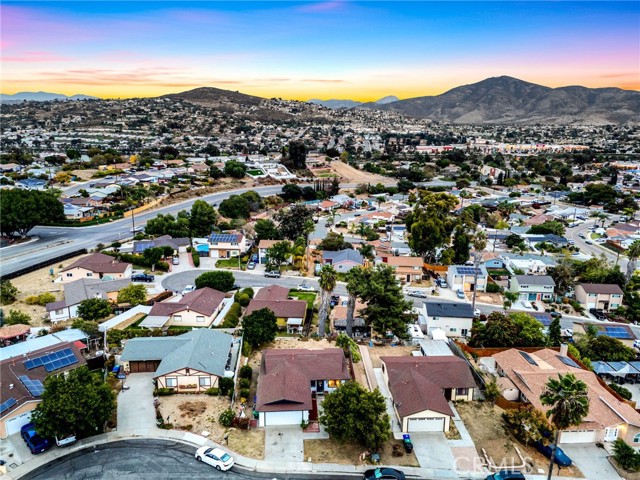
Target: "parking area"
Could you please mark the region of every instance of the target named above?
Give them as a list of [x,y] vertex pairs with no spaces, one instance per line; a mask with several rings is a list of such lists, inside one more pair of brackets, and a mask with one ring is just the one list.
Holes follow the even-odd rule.
[[418,461],[422,467],[437,469],[446,469],[450,470],[454,468],[456,463],[448,441],[443,433],[435,432],[430,433],[410,433],[414,448],[414,452]]
[[29,460],[33,457],[26,444],[19,433],[17,433],[9,436],[0,442],[0,458],[6,462],[7,469],[8,471]]
[[157,428],[153,400],[153,373],[135,373],[128,375],[124,383],[129,389],[120,392],[118,396],[118,430],[141,429],[153,429]]
[[265,427],[265,460],[278,460],[285,459],[292,462],[299,461],[304,461],[304,440],[302,431],[299,425],[294,426],[281,426]]
[[561,446],[564,451],[580,469],[584,476],[588,480],[601,480],[605,479],[612,480],[617,480],[621,478],[609,462],[607,458],[608,454],[604,448],[599,448],[594,445],[582,444],[562,444]]

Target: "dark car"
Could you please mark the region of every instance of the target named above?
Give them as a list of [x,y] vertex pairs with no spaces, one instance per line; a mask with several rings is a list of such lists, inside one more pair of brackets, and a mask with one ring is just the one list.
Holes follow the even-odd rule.
[[51,440],[42,437],[37,434],[33,423],[28,423],[21,428],[21,435],[25,442],[29,448],[32,454],[38,454],[43,452],[49,449],[52,445]]
[[[556,447],[554,454],[554,462],[561,467],[567,467],[572,465],[572,461],[564,452],[560,447]],[[551,458],[552,445],[546,445],[539,441],[533,443],[534,447],[547,458]]]
[[485,480],[526,480],[525,476],[519,471],[500,471],[502,472],[497,472],[493,474],[486,477]]
[[142,273],[140,274],[136,274],[131,276],[131,280],[135,282],[153,282],[155,278],[154,275]]
[[396,469],[385,467],[378,467],[380,468],[371,469],[364,472],[363,476],[363,480],[405,480],[405,474],[401,471]]

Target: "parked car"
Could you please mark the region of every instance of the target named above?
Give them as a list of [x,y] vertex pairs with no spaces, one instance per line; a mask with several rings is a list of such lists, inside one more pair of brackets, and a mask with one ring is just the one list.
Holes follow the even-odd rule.
[[258,263],[258,254],[255,254],[255,253],[251,255],[251,262]]
[[485,480],[526,480],[526,477],[519,471],[500,471],[502,472],[497,472],[493,474],[486,477]]
[[585,243],[588,245],[592,245],[593,243],[592,241],[587,239],[586,241],[585,239]]
[[598,244],[605,244],[607,241],[607,239],[603,238],[597,238],[599,239],[595,239],[595,243]]
[[[572,465],[572,461],[564,452],[561,448],[557,446],[554,453],[554,462],[561,467],[567,467]],[[546,445],[539,441],[533,443],[534,447],[547,458],[551,458],[552,445]]]
[[134,227],[130,230],[132,234],[133,233],[137,233],[145,231],[143,226],[137,226],[135,227]]
[[266,271],[264,275],[264,277],[271,278],[280,278],[281,276],[280,272],[278,271]]
[[420,298],[427,298],[427,296],[426,292],[419,290],[411,290],[407,292],[407,294],[408,296]]
[[71,434],[73,435],[61,436],[59,439],[56,435],[55,440],[58,447],[63,447],[68,446],[74,444],[77,440],[75,434]]
[[480,317],[482,313],[481,312],[478,308],[474,309],[474,317]]
[[155,276],[150,274],[140,273],[141,274],[136,274],[131,276],[131,280],[134,282],[153,282],[155,278]]
[[445,279],[441,278],[437,278],[439,279],[436,279],[436,285],[440,287],[441,288],[448,288],[448,285]]
[[549,312],[552,318],[562,318],[562,313],[555,311],[551,311],[553,312]]
[[465,299],[466,297],[463,290],[459,289],[456,292],[457,297],[461,299]]
[[194,285],[187,285],[182,291],[182,295],[192,292],[196,290],[196,286]]
[[338,295],[332,295],[330,299],[330,305],[333,307],[339,304],[340,300],[340,296]]
[[[562,335],[566,337],[572,337],[573,335],[573,330],[571,329],[563,329],[562,331]],[[634,345],[635,347],[635,344]]]
[[257,265],[253,262],[249,262],[247,266],[247,269],[251,270],[255,269],[255,265]]
[[533,308],[531,302],[530,302],[526,300],[522,300],[521,303],[524,308],[532,309]]
[[304,291],[315,291],[315,288],[311,287],[313,286],[307,285],[304,281],[302,284],[298,285],[297,290]]
[[221,449],[204,446],[198,449],[195,454],[195,457],[197,461],[203,462],[208,464],[220,471],[227,471],[234,465],[234,459],[228,453]]
[[367,211],[375,211],[378,209],[374,206],[372,206],[368,208]]
[[180,261],[180,258],[178,256],[174,256],[173,258],[172,256],[172,264],[175,265],[179,265]]
[[32,423],[28,423],[21,428],[21,435],[30,450],[33,455],[38,454],[43,452],[51,448],[52,444],[51,440],[42,437],[38,435],[35,429],[35,425]]
[[401,471],[393,468],[385,467],[380,467],[368,470],[364,472],[362,479],[365,480],[405,480],[405,474]]

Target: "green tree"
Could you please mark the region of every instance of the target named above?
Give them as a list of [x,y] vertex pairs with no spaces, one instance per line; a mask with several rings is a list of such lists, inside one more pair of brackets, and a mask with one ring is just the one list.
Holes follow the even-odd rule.
[[155,271],[155,267],[158,261],[162,259],[164,255],[164,249],[160,247],[153,247],[143,250],[143,257],[152,267],[152,271]]
[[118,293],[117,299],[118,303],[128,303],[133,307],[141,304],[145,302],[147,298],[147,292],[145,286],[140,284],[133,284],[133,283],[121,289]]
[[516,337],[514,345],[516,347],[539,347],[546,346],[547,342],[547,338],[543,331],[543,325],[527,313],[521,312],[514,312],[509,314],[509,318],[516,328]]
[[411,181],[403,179],[398,181],[397,186],[399,192],[402,193],[407,193],[413,189],[415,188],[415,184]]
[[332,251],[338,251],[352,248],[351,243],[345,242],[343,234],[331,231],[329,231],[325,237],[317,246],[317,250]]
[[320,269],[319,276],[319,285],[321,289],[321,296],[318,320],[318,335],[324,338],[325,332],[326,321],[328,317],[329,305],[331,295],[337,283],[337,273],[331,265],[325,265]]
[[103,382],[100,375],[89,371],[87,367],[83,366],[62,375],[50,375],[44,381],[44,390],[41,403],[37,406],[32,415],[32,420],[35,424],[37,432],[44,437],[52,438],[56,436],[61,437],[75,433],[77,437],[82,438],[101,433],[107,421],[115,411],[116,407],[115,396],[111,388]]
[[517,328],[504,312],[495,311],[489,315],[485,324],[475,320],[472,327],[471,337],[468,344],[473,347],[512,347],[515,343],[517,332]]
[[145,226],[145,234],[158,236],[169,235],[175,238],[182,237],[190,237],[190,220],[187,212],[182,211],[178,214],[177,218],[170,214],[159,214],[154,218],[150,219]]
[[565,231],[565,227],[561,222],[548,220],[543,223],[539,225],[534,225],[526,232],[529,234],[554,234],[560,236],[564,235]]
[[288,208],[278,211],[274,217],[277,223],[281,238],[294,241],[299,237],[306,237],[310,223],[313,229],[313,221],[312,223],[313,212],[303,204],[294,204]]
[[30,325],[31,317],[27,314],[17,310],[10,309],[8,315],[4,319],[4,325],[15,325],[17,324]]
[[556,429],[551,451],[548,478],[550,480],[552,475],[555,455],[560,431],[565,430],[572,426],[579,426],[587,415],[589,411],[589,406],[588,387],[583,381],[579,380],[572,374],[563,375],[559,374],[558,379],[550,378],[547,382],[544,390],[540,397],[542,405],[550,407],[546,414]]
[[560,319],[557,317],[550,323],[548,336],[549,340],[549,345],[554,347],[558,347],[562,343],[561,328]]
[[342,385],[334,391],[326,395],[323,404],[323,410],[319,420],[331,437],[341,442],[355,442],[373,451],[377,450],[387,441],[391,438],[391,433],[389,417],[387,413],[385,400],[378,389],[371,392],[364,389],[359,383],[349,381]]
[[457,228],[454,233],[453,239],[452,246],[454,253],[453,263],[457,264],[463,264],[469,260],[470,254],[470,238],[463,228]]
[[190,214],[189,222],[191,237],[205,237],[210,234],[217,223],[218,217],[217,213],[213,206],[212,206],[203,200],[196,200],[192,206]]
[[251,212],[251,207],[249,202],[246,198],[239,195],[231,195],[230,197],[222,201],[219,206],[219,213],[225,217],[233,219],[249,219]]
[[256,221],[254,228],[256,236],[258,242],[261,240],[276,240],[280,238],[278,230],[276,226],[272,220],[268,219],[260,219]]
[[98,323],[94,321],[85,321],[81,319],[75,319],[72,324],[72,328],[81,330],[90,337],[96,338],[100,336],[100,332],[99,330]]
[[2,235],[8,236],[19,235],[23,237],[33,228],[37,225],[44,225],[52,223],[61,223],[65,221],[64,208],[62,203],[50,192],[12,188],[0,190],[0,231]]
[[590,335],[583,335],[576,341],[576,345],[582,356],[588,358],[592,361],[630,361],[635,360],[636,354],[633,348],[627,346],[619,340],[605,335],[601,335],[593,337]]
[[548,420],[544,413],[530,405],[521,408],[508,410],[501,415],[507,426],[508,430],[514,434],[518,439],[527,445],[533,442],[539,441],[544,442],[550,435],[555,433],[554,427],[550,425]]
[[277,242],[267,249],[267,256],[269,263],[273,265],[276,269],[280,269],[281,265],[287,261],[291,255],[292,249],[290,242],[286,241]]
[[564,258],[559,260],[556,266],[547,269],[547,273],[553,278],[555,285],[554,291],[559,295],[564,295],[574,287],[575,283],[576,272],[573,263],[569,260]]
[[306,168],[306,158],[307,150],[305,145],[303,141],[298,140],[290,141],[287,152],[288,160],[292,167],[297,170]]
[[255,311],[243,318],[242,322],[242,326],[244,334],[244,341],[249,344],[252,348],[256,348],[275,340],[277,331],[277,320],[275,315],[269,308],[264,308]]
[[634,240],[629,247],[626,252],[628,257],[628,261],[627,268],[625,276],[625,286],[630,281],[637,267],[637,261],[640,256],[640,240]]
[[5,305],[10,304],[16,301],[18,293],[18,289],[13,285],[11,281],[7,280],[0,280],[0,304]]
[[288,201],[293,202],[300,200],[302,197],[303,192],[301,187],[296,184],[287,184],[282,187],[282,192],[280,196],[284,199]]
[[358,296],[362,290],[369,275],[370,269],[366,269],[357,265],[347,273],[347,291],[348,295],[347,308],[346,329],[346,333],[350,338],[353,333],[353,327],[356,301]]
[[195,285],[197,289],[208,287],[223,292],[227,292],[233,289],[235,282],[235,277],[231,271],[217,270],[203,273],[195,279]]
[[111,304],[109,300],[98,298],[90,298],[81,301],[77,309],[77,313],[79,317],[86,321],[97,321],[107,317],[113,313]]
[[224,169],[224,174],[227,176],[240,179],[246,175],[247,168],[245,164],[234,160],[229,160],[225,162]]

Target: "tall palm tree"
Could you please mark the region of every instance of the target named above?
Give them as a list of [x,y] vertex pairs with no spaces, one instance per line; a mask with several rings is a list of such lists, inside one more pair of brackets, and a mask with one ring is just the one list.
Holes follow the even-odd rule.
[[628,283],[633,275],[637,267],[637,261],[640,256],[640,240],[635,240],[626,251],[629,260],[627,265],[627,269],[626,273],[625,278],[626,283]]
[[373,259],[375,255],[375,249],[372,244],[364,243],[358,248],[358,252],[364,257],[369,260]]
[[324,338],[325,332],[326,321],[328,317],[328,309],[331,295],[337,283],[337,273],[333,267],[333,266],[327,264],[320,269],[319,276],[319,285],[321,289],[321,297],[318,321],[318,335]]
[[475,311],[476,296],[477,292],[477,283],[478,271],[482,257],[482,253],[486,247],[487,243],[487,235],[483,232],[478,232],[474,237],[472,244],[474,248],[474,287],[472,301],[472,307]]
[[588,388],[585,382],[578,380],[573,374],[559,375],[558,379],[550,378],[547,382],[544,390],[540,397],[541,402],[543,405],[552,407],[547,412],[547,416],[556,428],[555,438],[551,449],[550,462],[548,476],[548,480],[552,477],[555,454],[560,432],[572,426],[577,426],[581,424],[589,411],[589,405]]
[[346,334],[351,338],[353,334],[353,324],[356,300],[358,295],[361,290],[365,274],[365,268],[357,266],[350,270],[347,275],[347,288],[348,296],[346,326]]
[[462,190],[459,196],[461,200],[461,205],[460,209],[462,210],[464,206],[464,200],[467,199],[472,198],[471,194],[466,191],[467,190]]

